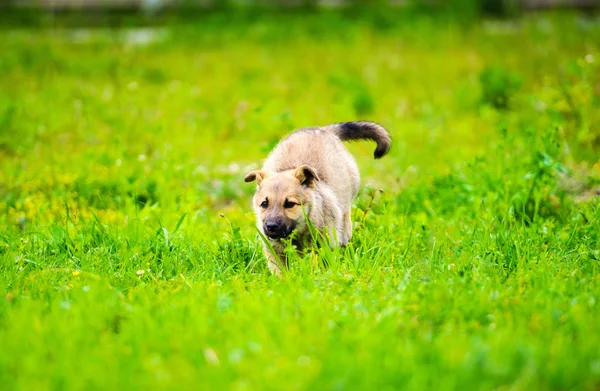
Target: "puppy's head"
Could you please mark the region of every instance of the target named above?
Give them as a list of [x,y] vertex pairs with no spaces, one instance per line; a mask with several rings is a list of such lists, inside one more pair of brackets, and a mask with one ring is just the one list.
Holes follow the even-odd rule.
[[315,170],[309,166],[303,165],[298,168],[277,173],[271,173],[260,170],[248,173],[245,178],[246,182],[256,181],[258,185],[257,191],[253,198],[254,207],[258,218],[258,226],[266,236],[273,240],[277,240],[288,237],[295,230],[304,231],[306,227],[304,214],[308,215],[313,202],[315,183],[319,179]]

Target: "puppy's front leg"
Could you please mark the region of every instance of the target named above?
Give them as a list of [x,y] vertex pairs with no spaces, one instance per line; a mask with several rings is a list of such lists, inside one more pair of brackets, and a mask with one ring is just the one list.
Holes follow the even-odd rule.
[[352,226],[351,213],[351,209],[350,209],[344,213],[343,220],[343,233],[344,235],[340,241],[340,246],[344,246],[347,245],[350,240],[352,236]]
[[327,230],[328,236],[330,240],[330,244],[332,248],[338,246],[345,246],[349,239],[347,236],[347,230],[345,226],[345,217],[343,211],[338,207],[336,207],[331,209],[332,220]]
[[273,253],[267,244],[263,244],[264,250],[267,260],[267,265],[271,273],[281,277],[281,267],[287,267],[287,256],[283,252],[278,250],[274,248],[275,253]]

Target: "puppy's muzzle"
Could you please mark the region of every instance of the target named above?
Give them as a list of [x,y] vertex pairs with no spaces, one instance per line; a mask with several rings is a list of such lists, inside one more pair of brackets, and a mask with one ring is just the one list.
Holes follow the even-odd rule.
[[271,239],[276,240],[288,237],[291,234],[295,227],[293,226],[287,226],[286,224],[276,221],[271,220],[267,221],[263,224],[263,231],[267,237]]

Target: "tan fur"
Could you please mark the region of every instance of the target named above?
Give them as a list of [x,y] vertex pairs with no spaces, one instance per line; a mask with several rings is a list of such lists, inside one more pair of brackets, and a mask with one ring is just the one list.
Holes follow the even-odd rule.
[[292,233],[293,242],[300,251],[312,242],[304,214],[318,231],[329,237],[332,245],[346,245],[352,236],[351,204],[358,192],[360,180],[357,164],[352,156],[343,145],[341,140],[371,139],[377,142],[376,158],[385,155],[389,149],[391,140],[387,131],[378,124],[363,121],[329,125],[321,128],[308,128],[297,130],[280,142],[267,158],[262,169],[248,173],[245,178],[246,182],[256,181],[258,186],[253,199],[253,203],[257,218],[257,226],[268,238],[274,254],[265,243],[264,247],[269,268],[273,273],[280,274],[280,264],[287,265],[287,259],[283,251],[285,247],[281,240]]

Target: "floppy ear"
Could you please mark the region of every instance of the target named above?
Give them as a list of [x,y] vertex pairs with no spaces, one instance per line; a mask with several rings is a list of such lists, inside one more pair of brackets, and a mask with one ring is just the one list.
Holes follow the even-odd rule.
[[250,172],[245,176],[244,181],[247,182],[251,182],[256,180],[257,183],[260,187],[262,180],[266,177],[266,173],[264,171],[260,170],[257,170]]
[[315,184],[314,182],[319,180],[318,176],[315,169],[307,165],[302,165],[295,170],[294,175],[302,185],[312,188],[314,188]]

